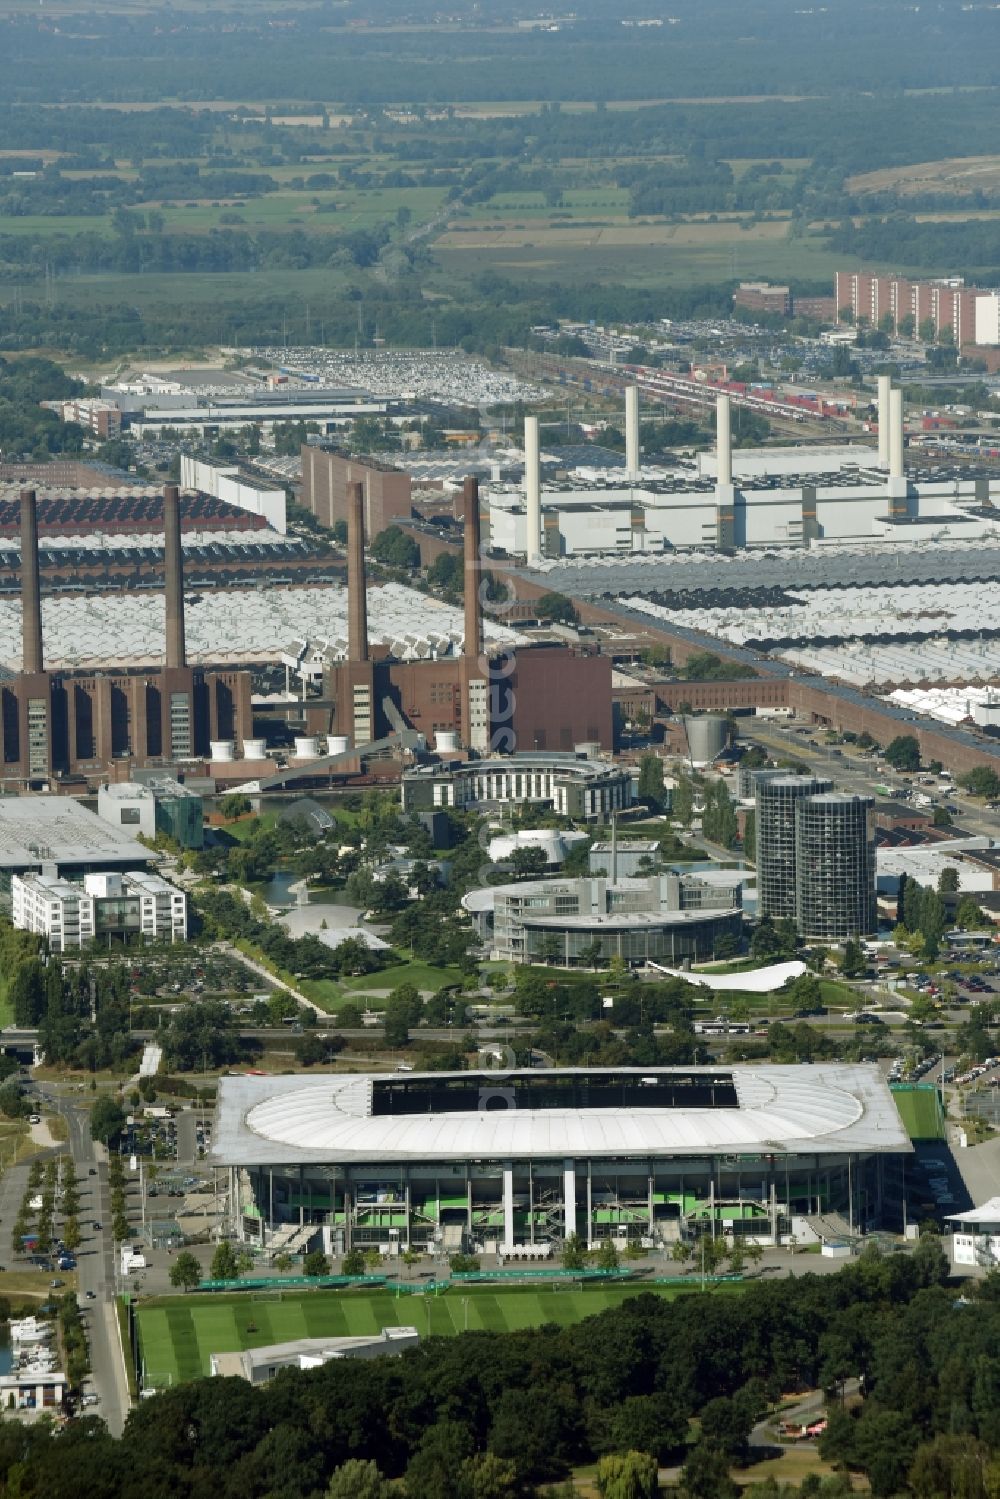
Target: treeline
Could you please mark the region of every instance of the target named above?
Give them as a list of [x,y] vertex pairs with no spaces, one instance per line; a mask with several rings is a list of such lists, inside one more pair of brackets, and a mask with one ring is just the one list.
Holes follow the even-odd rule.
[[[416,277],[404,278],[390,286],[358,272],[358,283],[346,293],[335,287],[326,295],[310,290],[312,327],[323,321],[326,343],[332,347],[353,347],[360,309],[367,327],[378,329],[391,347],[453,346],[498,357],[503,346],[527,347],[531,328],[554,317],[596,318],[602,321],[645,321],[664,316],[677,318],[722,316],[731,306],[731,284],[664,289],[563,282],[522,285],[492,273],[476,278],[455,302],[427,302]],[[58,280],[53,289],[54,303],[26,298],[6,307],[0,329],[0,350],[31,349],[43,344],[92,357],[141,350],[146,351],[204,345],[206,341],[253,344],[269,337],[277,341],[284,325],[290,339],[306,336],[303,298],[292,282],[287,293],[257,289],[249,277],[247,283],[227,296],[221,292],[210,308],[167,298],[141,310],[114,296],[110,281],[107,298],[79,306],[60,304]],[[35,268],[40,276],[45,257],[43,252]]]
[[38,405],[41,400],[69,399],[84,392],[85,387],[65,374],[59,366],[45,358],[34,356],[14,361],[0,360],[0,451],[11,456],[27,453],[38,462],[53,456],[79,452],[83,445],[84,430],[76,423],[65,423],[53,412]]
[[979,280],[993,284],[1000,276],[1000,256],[995,225],[992,221],[974,219],[956,222],[925,222],[900,212],[885,218],[868,218],[857,224],[851,221],[844,222],[831,232],[829,243],[832,249],[841,251],[853,261],[868,260],[883,261],[906,266],[972,274]]
[[[390,238],[389,225],[335,235],[305,233],[299,230],[250,232],[229,228],[211,229],[207,234],[173,233],[136,233],[142,222],[130,223],[127,216],[116,223],[119,232],[111,237],[92,230],[73,234],[57,233],[41,238],[25,235],[0,235],[0,272],[9,279],[13,268],[38,274],[47,266],[57,271],[135,274],[154,272],[221,272],[284,269],[292,270],[349,265],[361,268],[373,266]],[[399,254],[412,257],[412,252],[399,246]]]
[[[383,1495],[389,1479],[402,1499],[528,1499],[578,1466],[616,1454],[645,1453],[656,1462],[682,1464],[682,1492],[691,1499],[733,1499],[731,1468],[748,1462],[751,1426],[783,1394],[822,1387],[830,1393],[830,1425],[820,1450],[865,1475],[875,1496],[953,1494],[985,1499],[1000,1437],[1000,1298],[991,1278],[975,1297],[958,1299],[945,1282],[946,1263],[937,1240],[928,1235],[911,1254],[882,1257],[872,1248],[838,1274],[754,1284],[736,1296],[691,1294],[671,1301],[641,1294],[574,1327],[429,1339],[402,1356],[284,1372],[263,1388],[221,1377],[174,1387],[136,1406],[118,1443],[92,1418],[65,1426],[0,1424],[0,1483],[26,1499],[185,1499],[214,1494],[221,1499],[310,1499],[314,1496]],[[841,1409],[836,1397],[848,1381],[861,1381],[865,1399]]]
[[406,100],[447,105],[459,99],[620,99],[796,93],[828,95],[850,90],[881,92],[994,84],[996,21],[989,9],[949,11],[947,45],[943,45],[938,13],[907,10],[900,0],[872,9],[857,1],[826,10],[721,0],[709,9],[685,11],[681,25],[623,28],[618,11],[590,12],[551,32],[510,28],[510,12],[481,13],[463,28],[411,27],[393,48],[359,3],[282,14],[280,26],[267,23],[259,14],[156,10],[141,14],[87,12],[85,19],[61,15],[58,30],[36,12],[11,14],[0,28],[0,53],[8,59],[8,93],[17,102],[145,99],[335,100],[364,105]]

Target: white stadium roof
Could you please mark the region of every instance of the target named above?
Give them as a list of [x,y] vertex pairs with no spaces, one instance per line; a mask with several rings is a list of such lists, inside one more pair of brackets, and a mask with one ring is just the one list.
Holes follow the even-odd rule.
[[[452,1077],[482,1092],[495,1106],[476,1112],[373,1113],[373,1090],[401,1082],[392,1075],[258,1076],[229,1077],[220,1079],[212,1160],[221,1165],[287,1165],[315,1162],[342,1164],[545,1157],[701,1156],[710,1154],[907,1152],[911,1146],[884,1078],[877,1067],[830,1064],[646,1069],[565,1069],[524,1073],[406,1074],[405,1084],[424,1083],[435,1089]],[[516,1099],[518,1086],[575,1076],[599,1082],[686,1079],[696,1082],[722,1079],[734,1086],[738,1106],[582,1107],[495,1107],[500,1095]]]

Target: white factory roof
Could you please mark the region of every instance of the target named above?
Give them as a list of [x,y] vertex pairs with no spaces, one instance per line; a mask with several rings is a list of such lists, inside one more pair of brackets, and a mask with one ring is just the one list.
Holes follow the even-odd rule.
[[[946,630],[1000,631],[1000,579],[964,583],[958,582],[805,589],[794,585],[785,590],[789,603],[759,606],[745,599],[735,599],[731,605],[681,608],[656,604],[638,595],[621,599],[628,607],[691,629],[704,630],[740,645],[753,641],[797,642],[818,639],[908,635],[933,637]],[[671,586],[666,578],[657,587]]]
[[[483,1111],[372,1115],[373,1088],[392,1079],[364,1074],[344,1075],[222,1078],[219,1085],[212,1159],[218,1164],[360,1163],[554,1157],[700,1156],[706,1154],[905,1152],[911,1146],[884,1078],[877,1067],[831,1064],[649,1069],[570,1069],[529,1074],[536,1081],[575,1074],[599,1079],[686,1076],[732,1080],[738,1101],[736,1107],[546,1108],[491,1107]],[[440,1085],[451,1077],[476,1087],[477,1074],[408,1074],[405,1081]],[[493,1095],[502,1080],[483,1072],[480,1086]],[[516,1093],[520,1074],[504,1074],[503,1087]]]
[[912,848],[900,847],[881,847],[876,850],[876,877],[879,891],[891,892],[895,890],[902,874],[936,890],[941,873],[947,868],[957,872],[959,892],[966,893],[989,892],[993,887],[993,877],[989,870],[976,867],[961,858],[962,849],[988,851],[991,845],[987,837]]
[[[269,587],[258,589],[186,589],[185,625],[188,662],[236,664],[279,660],[291,638],[322,642],[333,658],[345,656],[347,645],[347,589],[338,583],[316,587]],[[95,669],[122,664],[162,666],[164,651],[165,613],[163,592],[44,596],[42,603],[45,667]],[[422,659],[459,652],[463,641],[463,611],[396,582],[368,588],[369,637],[372,644],[386,644],[398,659]],[[18,671],[21,653],[21,608],[18,600],[0,598],[0,665]],[[515,643],[523,638],[517,632],[486,619],[483,631],[488,643]]]
[[62,867],[71,866],[132,863],[140,867],[148,863],[150,851],[69,797],[33,795],[20,797],[0,797],[0,868],[18,870],[50,862]]

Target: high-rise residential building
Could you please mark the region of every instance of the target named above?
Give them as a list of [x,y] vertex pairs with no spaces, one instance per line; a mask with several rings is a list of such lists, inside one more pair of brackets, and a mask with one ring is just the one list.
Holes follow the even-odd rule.
[[758,779],[755,786],[758,889],[758,909],[761,916],[796,919],[796,808],[804,799],[832,791],[832,781],[817,776],[788,774]]
[[798,932],[803,938],[843,942],[871,932],[876,926],[874,813],[874,799],[845,793],[825,793],[805,797],[795,805],[795,915]]

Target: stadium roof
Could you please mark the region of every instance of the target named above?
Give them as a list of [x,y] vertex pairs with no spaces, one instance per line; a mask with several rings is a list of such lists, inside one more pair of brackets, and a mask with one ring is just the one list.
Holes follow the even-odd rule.
[[150,860],[149,850],[70,798],[61,796],[0,797],[0,868],[14,871],[37,867],[43,863],[53,863],[61,868],[113,864],[143,868]]
[[[762,1154],[905,1152],[912,1148],[886,1083],[877,1066],[830,1065],[569,1069],[506,1073],[228,1077],[219,1082],[212,1160],[223,1165],[398,1163],[536,1157],[696,1157],[711,1154]],[[627,1102],[604,1107],[613,1094]],[[648,1095],[654,1106],[638,1105]]]

